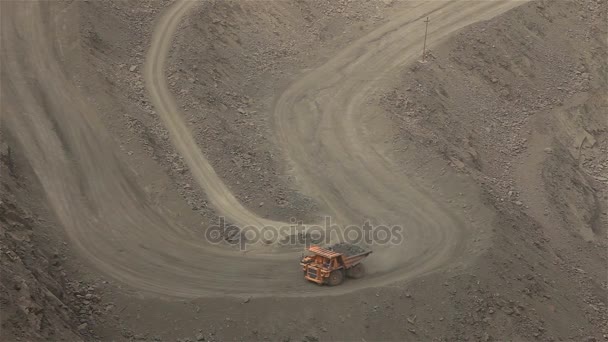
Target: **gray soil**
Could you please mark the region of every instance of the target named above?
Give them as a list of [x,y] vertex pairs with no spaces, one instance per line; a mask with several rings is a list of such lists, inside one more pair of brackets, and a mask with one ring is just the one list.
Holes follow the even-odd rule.
[[[186,341],[261,340],[303,341],[336,340],[547,340],[598,341],[608,339],[607,230],[608,226],[607,1],[597,0],[571,1],[264,1],[5,1],[1,2],[0,231],[1,340],[117,340]],[[234,226],[283,226],[302,221],[307,230],[329,215],[339,228],[364,223],[404,227],[400,244],[364,246],[374,251],[365,261],[367,276],[336,287],[322,287],[303,280],[298,262],[304,247],[280,248],[271,243],[256,243],[243,251],[230,244],[212,244],[204,238],[221,219]],[[426,58],[421,56],[426,16],[430,17]],[[340,252],[356,253],[354,246],[334,245]]]

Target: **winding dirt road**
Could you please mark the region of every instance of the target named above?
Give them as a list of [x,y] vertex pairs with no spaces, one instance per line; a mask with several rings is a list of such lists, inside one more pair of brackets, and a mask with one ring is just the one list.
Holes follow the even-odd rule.
[[[382,224],[406,224],[406,243],[400,246],[375,250],[377,260],[398,260],[390,268],[365,279],[322,291],[302,281],[297,264],[298,253],[269,250],[247,255],[205,243],[197,227],[181,227],[149,203],[103,124],[100,117],[68,75],[69,66],[63,64],[65,51],[74,47],[75,41],[61,21],[61,8],[53,2],[2,2],[1,24],[2,64],[2,124],[8,126],[8,133],[19,145],[40,181],[50,205],[72,241],[85,258],[105,273],[136,289],[169,296],[192,297],[234,294],[289,296],[336,294],[410,278],[438,269],[464,253],[463,246],[472,236],[462,219],[436,202],[412,179],[407,179],[380,149],[364,137],[365,121],[370,114],[359,110],[367,94],[382,83],[381,75],[414,61],[419,56],[422,36],[418,21],[430,14],[435,24],[429,28],[431,46],[463,26],[492,17],[522,3],[518,1],[487,1],[473,2],[414,1],[408,10],[395,15],[391,21],[353,43],[326,63],[291,85],[277,100],[273,115],[278,139],[302,188],[327,208],[339,224],[360,224],[365,217]],[[219,212],[238,224],[256,225],[281,224],[257,217],[235,199],[197,147],[165,83],[164,66],[173,35],[180,20],[196,2],[177,0],[158,21],[145,66],[146,86],[157,112],[170,133],[175,147],[184,158],[195,178]],[[373,80],[362,81],[361,74],[378,76]]]

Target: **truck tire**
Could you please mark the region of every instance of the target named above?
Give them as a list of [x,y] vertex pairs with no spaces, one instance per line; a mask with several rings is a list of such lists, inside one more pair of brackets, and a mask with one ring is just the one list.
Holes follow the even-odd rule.
[[335,286],[339,285],[343,282],[344,278],[344,274],[342,270],[336,270],[332,272],[331,272],[326,282],[329,286]]
[[365,274],[365,268],[363,264],[360,263],[356,265],[348,270],[347,271],[347,276],[351,278],[356,279],[362,278]]

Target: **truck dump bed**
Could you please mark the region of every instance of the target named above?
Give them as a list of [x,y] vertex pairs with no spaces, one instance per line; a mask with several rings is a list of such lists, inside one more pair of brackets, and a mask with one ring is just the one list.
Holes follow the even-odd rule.
[[366,250],[359,246],[342,242],[344,243],[338,243],[327,247],[327,251],[328,250],[347,256],[351,256],[360,254],[365,252]]
[[359,263],[370,254],[373,252],[371,251],[365,251],[365,252],[355,255],[347,256],[343,256],[344,263],[346,268],[348,269],[354,266]]
[[343,243],[341,243],[325,248],[318,246],[311,246],[308,250],[318,255],[320,255],[329,259],[337,258],[341,258],[343,262],[346,269],[353,267],[370,254],[373,252],[371,250],[367,251],[360,247]]

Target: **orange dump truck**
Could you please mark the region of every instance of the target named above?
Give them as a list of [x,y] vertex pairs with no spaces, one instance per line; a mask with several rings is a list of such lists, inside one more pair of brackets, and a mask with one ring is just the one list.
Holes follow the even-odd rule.
[[300,263],[303,270],[305,279],[316,283],[320,285],[326,284],[330,286],[335,286],[341,284],[346,276],[353,278],[360,278],[364,276],[365,270],[361,261],[373,252],[371,251],[359,250],[354,254],[350,255],[326,248],[318,246],[311,246],[308,250],[311,254],[303,257]]

